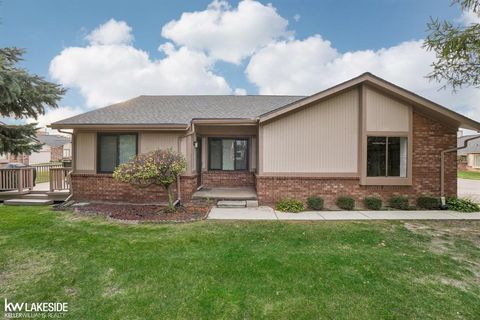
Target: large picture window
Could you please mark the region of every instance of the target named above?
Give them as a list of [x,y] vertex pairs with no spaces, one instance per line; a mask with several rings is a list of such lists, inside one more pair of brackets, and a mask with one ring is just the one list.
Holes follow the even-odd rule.
[[97,147],[97,171],[101,173],[111,173],[118,165],[128,161],[137,154],[137,134],[119,134],[101,133],[98,134]]
[[368,137],[367,144],[367,177],[407,177],[407,137]]
[[209,138],[208,142],[209,152],[209,170],[223,170],[227,171],[238,170],[248,170],[248,139],[220,138]]

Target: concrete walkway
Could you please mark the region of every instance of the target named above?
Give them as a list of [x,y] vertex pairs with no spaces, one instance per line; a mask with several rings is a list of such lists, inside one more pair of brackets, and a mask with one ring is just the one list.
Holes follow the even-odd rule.
[[480,203],[480,180],[464,179],[458,179],[458,196],[463,198],[467,198],[479,203]]
[[452,211],[358,211],[309,211],[298,213],[287,213],[276,211],[269,207],[247,208],[218,208],[214,207],[210,212],[207,219],[216,220],[285,220],[308,221],[345,220],[480,220],[480,212],[474,213],[464,213]]

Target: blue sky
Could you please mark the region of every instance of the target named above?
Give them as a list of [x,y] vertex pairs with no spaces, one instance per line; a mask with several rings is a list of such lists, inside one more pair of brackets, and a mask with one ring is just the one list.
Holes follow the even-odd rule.
[[[240,15],[239,1],[230,1],[212,8],[211,1],[123,1],[3,0],[0,5],[0,46],[20,46],[28,51],[22,65],[31,71],[63,84],[70,89],[60,105],[71,108],[65,112],[58,112],[43,121],[49,121],[127,98],[129,94],[150,94],[187,93],[309,94],[366,71],[370,71],[468,115],[480,120],[479,107],[472,102],[479,98],[477,90],[467,89],[454,96],[449,92],[437,92],[438,84],[430,83],[423,78],[432,59],[431,55],[421,53],[421,41],[425,36],[426,24],[431,16],[458,22],[462,14],[457,6],[450,6],[450,0],[402,0],[328,1],[286,0],[262,1],[248,14]],[[205,13],[209,8],[211,13],[224,19],[225,24],[216,25],[208,40],[208,31],[202,30],[210,22],[206,16],[181,19],[182,13]],[[116,40],[97,40],[87,36],[112,19],[111,28]],[[251,44],[248,48],[238,44],[226,45],[229,52],[239,54],[215,53],[222,44],[238,38]],[[107,61],[119,59],[118,65],[112,64],[111,68],[98,67],[97,55]],[[183,69],[177,72],[172,65],[157,67],[169,54],[173,64],[178,63]],[[110,69],[132,64],[124,72],[108,78]],[[170,83],[172,78],[185,79],[190,73],[198,75],[194,80],[180,80]],[[172,19],[175,23],[168,32],[162,30]],[[248,25],[260,24],[257,29],[249,30]],[[159,45],[169,43],[165,50],[159,50]],[[57,63],[53,71],[50,65],[55,58]],[[69,52],[69,48],[78,48],[77,52]],[[139,57],[143,51],[148,57]],[[271,21],[262,26],[261,21]],[[184,61],[194,61],[191,66]],[[149,74],[145,80],[141,74]],[[183,49],[186,56],[180,57]],[[259,39],[255,38],[258,29]]]

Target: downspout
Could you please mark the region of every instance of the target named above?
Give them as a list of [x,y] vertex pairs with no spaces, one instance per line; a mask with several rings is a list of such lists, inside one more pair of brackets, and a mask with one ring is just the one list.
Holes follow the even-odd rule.
[[[72,154],[72,170],[73,168],[73,163],[74,159],[73,154],[74,150],[73,139],[73,132],[62,131],[62,129],[57,129],[58,132],[71,135],[72,147],[71,156]],[[67,203],[73,197],[73,193],[70,189],[70,193],[69,196],[65,199],[64,203]],[[70,172],[69,175],[71,174]],[[71,184],[70,187],[71,189]]]
[[444,166],[445,154],[463,149],[465,149],[470,141],[480,138],[480,136],[476,136],[468,139],[464,139],[463,146],[454,148],[448,149],[441,151],[441,165],[440,169],[441,173],[441,180],[440,182],[441,192],[440,191],[442,206],[443,208],[446,204],[445,197],[445,190],[444,183],[445,177]]
[[[181,185],[180,180],[181,178],[179,174],[177,177],[177,198],[175,202],[174,201],[174,205],[176,205],[181,202]],[[181,138],[185,138],[189,136],[194,134],[195,132],[194,126],[193,122],[192,122],[187,130],[187,134],[183,136],[179,137]],[[191,132],[188,132],[189,131]]]

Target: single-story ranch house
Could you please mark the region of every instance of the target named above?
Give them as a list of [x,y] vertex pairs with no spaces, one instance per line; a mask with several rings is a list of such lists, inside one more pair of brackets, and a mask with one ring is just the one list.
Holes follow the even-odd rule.
[[[304,200],[311,195],[321,195],[327,203],[333,203],[338,196],[349,195],[359,200],[368,195],[376,195],[385,199],[396,193],[414,198],[423,195],[440,196],[443,188],[445,195],[456,195],[457,189],[457,131],[459,127],[480,131],[479,123],[366,72],[360,76],[310,96],[142,96],[53,123],[51,127],[55,129],[73,129],[73,171],[71,175],[73,199],[81,201],[116,201],[142,203],[157,202],[165,195],[159,187],[138,188],[114,181],[111,174],[115,167],[136,155],[156,149],[172,148],[184,154],[188,163],[187,169],[177,185],[182,201],[189,201],[197,188],[234,187],[254,187],[260,204],[272,204],[281,198],[288,197]],[[441,163],[441,153],[446,150],[444,164]]]
[[457,144],[459,147],[464,146],[466,139],[477,138],[472,141],[467,142],[467,147],[459,150],[458,153],[459,165],[459,169],[466,170],[476,170],[474,171],[480,170],[480,135],[468,135],[464,136],[459,136],[458,139]]

